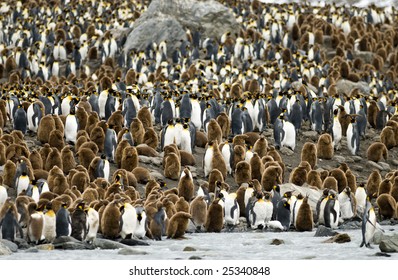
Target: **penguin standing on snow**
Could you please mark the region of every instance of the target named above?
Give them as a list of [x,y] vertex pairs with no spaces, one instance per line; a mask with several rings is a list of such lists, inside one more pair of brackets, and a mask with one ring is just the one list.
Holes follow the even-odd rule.
[[87,225],[88,227],[87,220],[87,216],[84,210],[85,203],[83,201],[79,203],[78,203],[77,207],[76,207],[71,216],[71,229],[72,227],[71,236],[73,237],[80,241],[81,241],[85,240],[87,233],[88,230]]
[[334,229],[338,227],[339,220],[340,214],[340,206],[339,202],[336,198],[336,196],[334,193],[330,193],[324,209],[324,216],[325,226]]
[[108,161],[112,163],[114,162],[116,147],[117,147],[117,143],[116,138],[117,138],[115,130],[114,130],[112,125],[108,127],[106,131],[104,145],[104,152]]
[[224,197],[224,216],[225,224],[228,228],[233,229],[239,222],[239,218],[240,212],[239,205],[236,198],[237,197],[236,193],[231,193],[225,196]]
[[120,234],[123,239],[131,239],[137,224],[137,215],[135,207],[133,207],[130,203],[126,203],[120,207],[121,214],[120,221],[120,230],[121,228]]
[[58,211],[57,210],[56,217],[56,236],[57,238],[61,236],[70,236],[72,231],[71,220],[71,218],[68,210],[67,209],[67,204],[63,203]]
[[22,227],[19,224],[16,218],[13,213],[13,209],[11,206],[7,211],[4,217],[0,222],[0,227],[1,231],[2,239],[10,240],[10,241],[14,242],[16,235],[17,230],[18,230],[21,238],[24,238]]
[[372,248],[370,244],[370,240],[372,240],[376,229],[376,222],[377,224],[376,215],[374,209],[370,201],[370,199],[368,195],[366,202],[366,206],[362,219],[362,241],[360,247],[363,247],[364,245],[368,248]]
[[282,198],[279,202],[276,209],[276,220],[280,222],[282,226],[285,231],[289,230],[291,221],[290,216],[291,216],[290,212],[290,205],[289,201],[285,198]]

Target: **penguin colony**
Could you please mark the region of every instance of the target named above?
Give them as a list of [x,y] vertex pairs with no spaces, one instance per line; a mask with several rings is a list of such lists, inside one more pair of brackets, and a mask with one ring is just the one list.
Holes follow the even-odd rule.
[[[383,175],[375,169],[366,182],[356,182],[356,171],[345,163],[329,170],[316,170],[320,160],[331,160],[336,153],[345,156],[366,155],[361,144],[369,130],[380,132],[380,141],[370,146],[366,156],[373,162],[388,161],[388,153],[398,145],[397,77],[398,73],[398,38],[397,13],[393,7],[367,9],[326,4],[315,6],[304,4],[264,4],[256,1],[225,1],[237,19],[241,28],[217,38],[205,38],[196,30],[187,30],[187,35],[178,48],[170,52],[166,41],[152,43],[144,50],[124,50],[125,36],[115,36],[110,30],[132,25],[147,6],[138,1],[71,1],[66,4],[46,1],[10,1],[1,5],[0,56],[1,97],[0,104],[0,163],[2,167],[0,190],[0,218],[1,236],[5,239],[25,238],[31,243],[53,242],[58,236],[72,236],[80,241],[91,242],[99,235],[110,239],[127,238],[182,238],[192,222],[198,232],[232,231],[242,222],[251,230],[311,231],[317,224],[336,229],[343,221],[358,218],[363,221],[363,245],[369,246],[379,220],[397,218],[398,181],[395,169]],[[306,184],[322,194],[315,208],[310,205],[308,196],[299,192],[281,192],[280,185],[289,181],[299,186]],[[143,165],[142,156],[153,158],[161,155],[164,180],[157,178]],[[285,165],[280,152],[287,149],[303,160],[295,167]],[[300,152],[298,142],[306,131],[318,132],[317,141],[308,141]],[[369,91],[356,87],[344,91],[338,84],[343,82],[367,84]],[[205,180],[199,184],[189,166],[201,166]],[[39,144],[34,149],[25,141],[33,137]],[[201,163],[193,155],[204,150]]]

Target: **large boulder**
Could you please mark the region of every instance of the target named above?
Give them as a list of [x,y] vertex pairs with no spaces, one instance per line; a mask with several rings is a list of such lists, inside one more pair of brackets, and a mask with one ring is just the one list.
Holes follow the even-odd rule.
[[199,1],[195,0],[153,0],[146,10],[134,24],[132,30],[128,36],[124,48],[125,53],[132,49],[141,50],[145,50],[150,43],[154,42],[158,44],[163,41],[167,40],[167,50],[169,54],[180,45],[181,40],[187,40],[186,30],[189,29],[193,31],[198,30],[201,34],[202,38],[219,38],[225,32],[238,30],[238,24],[235,18],[228,8],[214,0]]
[[337,91],[339,94],[343,94],[347,96],[350,96],[352,90],[355,89],[359,89],[363,94],[368,95],[370,94],[370,88],[369,86],[366,82],[362,81],[358,82],[354,82],[347,80],[343,79],[340,79],[336,84]]

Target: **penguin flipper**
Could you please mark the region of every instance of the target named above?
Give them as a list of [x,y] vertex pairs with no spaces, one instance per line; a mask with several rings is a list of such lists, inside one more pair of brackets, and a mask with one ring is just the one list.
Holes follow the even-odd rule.
[[233,208],[232,206],[230,210],[230,215],[233,220],[234,218],[234,213],[237,209],[237,201],[235,200]]

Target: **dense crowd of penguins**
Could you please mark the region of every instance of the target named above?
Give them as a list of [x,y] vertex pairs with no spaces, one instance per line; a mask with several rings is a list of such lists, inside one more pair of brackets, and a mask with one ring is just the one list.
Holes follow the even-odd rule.
[[[127,35],[117,30],[133,27],[134,21],[148,8],[146,1],[10,1],[0,5],[0,76],[1,80],[0,121],[0,164],[3,168],[0,189],[0,218],[1,236],[5,239],[26,238],[30,243],[53,242],[56,237],[70,235],[79,240],[91,242],[100,234],[106,238],[178,238],[183,236],[191,220],[198,231],[219,232],[225,228],[232,230],[245,216],[248,228],[311,231],[317,223],[336,229],[342,221],[359,217],[365,224],[363,245],[367,245],[378,224],[372,204],[377,199],[380,218],[397,218],[398,178],[393,170],[383,178],[378,170],[371,173],[367,182],[357,184],[355,174],[345,162],[338,168],[321,172],[316,169],[317,159],[332,159],[335,151],[348,151],[348,155],[358,155],[361,140],[370,126],[380,132],[380,141],[369,147],[368,158],[374,161],[387,158],[388,150],[398,145],[397,88],[398,62],[398,36],[397,13],[394,7],[380,8],[373,6],[365,9],[331,4],[263,4],[258,1],[220,1],[229,7],[241,29],[226,32],[219,38],[204,38],[199,30],[186,30],[187,37],[173,50],[166,41],[149,44],[145,50],[125,50]],[[295,192],[281,193],[279,185],[285,182],[285,165],[277,149],[286,147],[296,152],[296,140],[306,127],[319,133],[318,143],[306,142],[301,152],[301,162],[289,175],[289,181],[299,186],[306,184],[323,192],[315,209],[309,205],[308,196]],[[140,165],[141,156],[152,158],[162,156],[163,176],[176,182],[170,186]],[[199,186],[194,180],[189,166],[202,165],[206,181]],[[342,81],[369,86],[343,92],[338,83]],[[195,162],[195,150],[205,148],[203,163]],[[273,128],[273,137],[267,139],[261,132]],[[27,136],[34,137],[39,146],[28,144]],[[225,180],[231,176],[235,183],[230,185]]]

